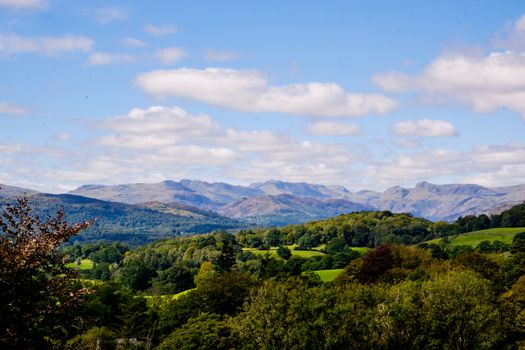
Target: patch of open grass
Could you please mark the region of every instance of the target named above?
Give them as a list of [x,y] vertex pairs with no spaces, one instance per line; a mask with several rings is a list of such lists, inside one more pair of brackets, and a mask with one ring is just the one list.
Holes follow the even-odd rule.
[[192,288],[181,292],[176,294],[154,295],[145,295],[142,297],[146,298],[147,302],[149,306],[156,305],[161,305],[169,301],[175,300],[186,294],[187,294],[195,289],[196,288]]
[[[321,256],[325,255],[321,250],[325,249],[325,244],[315,247],[310,250],[295,250],[296,244],[292,245],[286,245],[291,251],[293,256],[297,256],[305,258],[309,258],[315,256]],[[277,254],[277,247],[273,247],[268,250],[260,250],[257,248],[243,248],[243,251],[250,252],[254,254],[263,255],[269,252],[270,256],[276,258],[280,258]],[[360,255],[364,255],[366,253],[371,250],[371,248],[365,247],[351,247],[352,250],[357,251]]]
[[325,282],[330,282],[334,280],[343,270],[344,269],[332,269],[328,270],[321,270],[311,271],[319,275],[322,281]]
[[371,250],[372,250],[372,248],[366,247],[351,247],[352,250],[357,251],[360,255],[364,255],[365,254]]
[[[499,241],[510,244],[516,234],[521,232],[525,232],[525,228],[497,228],[475,231],[454,236],[449,237],[450,244],[454,246],[461,245],[469,245],[475,248],[481,241],[491,241],[489,242]],[[441,242],[443,238],[437,238],[424,243],[432,243],[436,244]]]
[[[313,250],[303,251],[305,250],[294,250],[295,246],[296,245],[289,245],[291,246],[286,246],[291,250],[292,256],[297,256],[307,258],[309,258],[313,256],[320,256],[324,255],[322,252]],[[263,255],[269,252],[270,256],[276,258],[280,258],[277,253],[277,247],[273,247],[268,250],[260,250],[256,248],[243,248],[243,251],[251,252],[254,254]]]
[[81,270],[90,270],[93,268],[94,264],[94,263],[92,260],[88,259],[82,259],[79,265],[75,262],[73,262],[66,264],[67,267],[72,268],[78,268]]

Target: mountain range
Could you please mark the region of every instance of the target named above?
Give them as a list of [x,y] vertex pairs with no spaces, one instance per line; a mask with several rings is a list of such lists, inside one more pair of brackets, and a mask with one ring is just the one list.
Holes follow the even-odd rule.
[[70,217],[81,220],[97,217],[98,221],[92,232],[98,230],[106,234],[124,234],[165,235],[176,233],[197,233],[215,229],[232,229],[253,226],[276,226],[322,219],[345,213],[367,210],[387,210],[399,213],[403,212],[435,221],[451,221],[461,216],[486,213],[495,214],[525,200],[525,185],[491,188],[473,184],[460,184],[438,185],[422,181],[412,188],[392,187],[382,192],[365,190],[353,192],[342,186],[329,186],[299,182],[295,183],[275,180],[243,186],[233,185],[221,182],[212,183],[186,179],[179,181],[168,180],[157,183],[144,183],[113,185],[84,185],[66,194],[54,195],[39,193],[35,191],[6,185],[0,185],[0,202],[24,193],[28,194],[43,213],[62,206]]
[[[170,180],[152,184],[132,184],[108,186],[100,185],[84,185],[69,193],[104,200],[134,204],[143,202],[156,201],[164,203],[181,203],[214,211],[231,218],[248,219],[252,222],[272,224],[277,223],[292,223],[331,216],[350,211],[371,210],[389,210],[393,212],[405,212],[434,221],[443,220],[450,221],[469,214],[494,213],[497,208],[505,208],[525,201],[525,185],[491,188],[473,184],[459,184],[437,185],[422,181],[412,188],[392,187],[383,192],[366,190],[353,192],[342,186],[327,186],[315,184],[286,182],[274,180],[243,186],[235,186],[224,183],[210,183],[201,181],[183,180],[176,182]],[[275,219],[287,214],[290,219]]]

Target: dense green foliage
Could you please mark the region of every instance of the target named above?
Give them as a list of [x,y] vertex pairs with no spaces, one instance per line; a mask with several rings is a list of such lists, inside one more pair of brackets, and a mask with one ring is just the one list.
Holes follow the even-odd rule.
[[454,224],[457,229],[457,233],[462,233],[482,230],[490,228],[507,227],[525,227],[525,203],[522,203],[502,212],[502,213],[490,216],[490,217],[484,214],[478,216],[472,215],[458,218]]
[[[62,253],[70,259],[52,260],[51,268],[69,273],[64,263],[90,259],[95,263],[93,269],[80,272],[86,277],[99,280],[76,283],[78,294],[73,305],[64,297],[71,289],[65,289],[49,300],[37,299],[43,284],[32,284],[36,306],[32,314],[27,307],[34,299],[25,299],[25,293],[15,290],[24,297],[21,304],[28,316],[20,319],[33,327],[24,332],[21,328],[17,332],[26,336],[25,348],[110,349],[463,349],[495,349],[518,348],[525,344],[525,234],[516,234],[510,243],[499,250],[482,242],[475,247],[447,243],[448,235],[457,224],[433,223],[404,214],[361,212],[301,225],[245,231],[235,235],[222,232],[161,240],[133,249],[119,243],[75,244],[63,247]],[[13,300],[13,286],[2,286],[3,295]],[[372,248],[362,255],[353,249],[358,243]],[[11,315],[1,322],[17,324],[19,316],[11,311]],[[444,237],[444,242],[415,244],[434,237]],[[13,274],[9,282],[24,286],[24,280]],[[9,254],[3,254],[1,263],[11,262]],[[50,318],[46,312],[52,306],[56,312]],[[5,342],[15,339],[4,331]],[[305,257],[294,252],[316,252]],[[10,308],[17,304],[10,302],[1,307]],[[71,304],[66,315],[61,308]]]
[[262,246],[273,246],[297,244],[299,249],[308,249],[327,243],[327,249],[342,250],[346,247],[374,247],[380,244],[389,243],[412,244],[444,235],[443,225],[439,223],[435,224],[427,220],[413,217],[409,214],[393,214],[387,210],[381,212],[364,212],[345,214],[332,218],[299,225],[291,225],[281,228],[241,231],[238,236],[239,242],[245,246],[258,248]]

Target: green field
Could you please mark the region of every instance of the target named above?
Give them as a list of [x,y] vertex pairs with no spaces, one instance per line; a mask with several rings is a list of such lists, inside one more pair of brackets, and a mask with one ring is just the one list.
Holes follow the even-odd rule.
[[318,274],[323,282],[330,282],[334,280],[343,270],[344,269],[332,269],[328,270],[322,270],[312,271],[317,274]]
[[82,259],[79,266],[76,262],[73,262],[66,264],[67,267],[72,268],[78,268],[81,270],[91,270],[93,267],[94,266],[94,262],[92,260],[88,259]]
[[150,306],[163,304],[168,301],[175,300],[188,293],[196,289],[192,288],[176,294],[156,295],[145,295],[142,297],[146,298],[148,305]]
[[[315,247],[310,250],[293,250],[298,245],[294,244],[285,246],[291,250],[292,255],[305,258],[309,258],[315,256],[321,256],[326,255],[320,251],[324,249],[325,245],[320,245],[322,246]],[[243,248],[243,251],[247,252],[251,252],[255,254],[262,255],[266,254],[269,250],[270,257],[280,258],[277,254],[277,247],[273,247],[268,250],[260,250],[256,248]],[[371,250],[371,248],[363,247],[351,247],[352,250],[357,251],[361,256]]]
[[365,254],[371,250],[372,250],[372,248],[364,247],[351,247],[352,250],[357,251],[360,255],[364,255]]
[[[525,228],[497,228],[471,232],[455,236],[449,237],[450,244],[455,246],[460,245],[469,245],[475,248],[481,241],[488,241],[492,242],[497,240],[508,244],[512,243],[513,238],[516,234],[521,232],[525,232]],[[436,244],[441,242],[442,238],[437,238],[424,243],[434,243]]]
[[[299,250],[294,250],[295,245],[289,245],[291,246],[286,246],[290,249],[293,256],[297,256],[307,258],[309,258],[313,256],[321,256],[325,255],[322,252],[318,251],[311,250],[307,251]],[[271,257],[280,258],[277,254],[277,247],[273,247],[268,250],[260,250],[256,248],[243,248],[243,251],[250,252],[254,254],[265,255],[268,251]]]

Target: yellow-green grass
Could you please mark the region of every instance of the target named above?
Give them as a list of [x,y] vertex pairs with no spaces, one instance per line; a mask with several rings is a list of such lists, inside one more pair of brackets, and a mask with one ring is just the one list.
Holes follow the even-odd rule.
[[90,270],[93,268],[94,264],[94,263],[92,260],[88,259],[82,259],[79,265],[78,266],[76,262],[73,262],[66,264],[67,267],[72,268],[78,268],[81,270]]
[[[321,256],[325,255],[322,252],[310,250],[307,251],[303,250],[294,250],[295,245],[290,245],[292,246],[287,246],[290,250],[292,254],[292,256],[297,256],[307,258],[309,258],[313,256]],[[277,247],[273,247],[268,250],[260,250],[256,248],[243,248],[243,251],[250,252],[254,254],[263,255],[265,255],[268,251],[271,257],[279,258],[278,254],[277,253]]]
[[[481,241],[491,241],[489,242],[499,241],[510,244],[516,234],[521,232],[525,232],[525,228],[521,227],[522,228],[497,228],[475,231],[454,236],[449,237],[450,244],[455,246],[460,245],[469,245],[475,248]],[[443,238],[437,238],[424,243],[432,243],[436,244],[441,242]]]
[[[322,246],[315,247],[310,250],[295,250],[296,244],[290,245],[285,246],[290,249],[293,256],[308,258],[315,256],[322,256],[325,254],[321,250],[325,248],[325,245],[320,245]],[[273,247],[268,250],[260,250],[256,248],[243,248],[243,251],[250,252],[255,253],[253,254],[263,255],[269,252],[271,257],[279,258],[277,251],[278,247]],[[364,255],[366,253],[371,250],[371,248],[365,247],[351,247],[352,250],[357,251],[360,255]]]
[[372,250],[372,248],[366,247],[351,247],[351,249],[357,252],[361,255],[363,255]]
[[[353,250],[357,252],[361,255],[363,255],[369,251],[373,249],[372,248],[364,247],[349,247]],[[326,249],[326,244],[322,244],[318,246],[311,248],[311,250],[316,251],[321,251]],[[290,247],[294,247],[297,245],[293,245],[292,246],[288,246],[291,250],[292,248]]]
[[196,288],[192,288],[181,292],[176,294],[154,295],[144,295],[143,297],[147,299],[147,303],[150,305],[161,304],[165,302],[175,300],[186,294],[187,294],[195,289]]
[[317,274],[318,274],[323,282],[330,282],[334,280],[343,270],[344,269],[332,269],[328,270],[320,270],[312,271]]
[[95,279],[78,279],[78,281],[80,281],[84,287],[90,287],[104,283],[103,281]]

